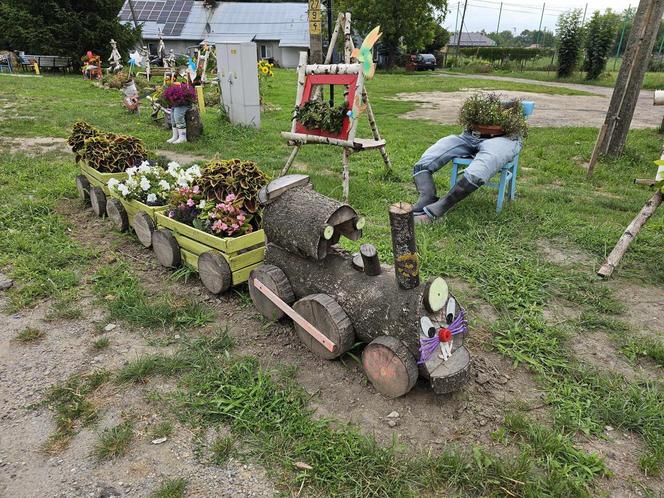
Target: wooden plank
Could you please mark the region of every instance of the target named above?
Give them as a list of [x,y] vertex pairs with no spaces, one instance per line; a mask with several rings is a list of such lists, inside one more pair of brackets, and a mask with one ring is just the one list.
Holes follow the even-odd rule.
[[184,262],[198,271],[198,256],[188,251],[184,250],[182,248],[180,249],[182,258]]
[[257,230],[257,231],[238,237],[226,238],[227,249],[226,252],[228,254],[233,253],[259,245],[264,245],[265,241],[265,234],[263,230]]
[[207,245],[199,242],[180,233],[176,231],[173,231],[176,239],[180,247],[197,256],[214,249]]
[[265,253],[265,247],[259,247],[259,248],[228,258],[231,269],[235,271],[257,263],[262,263]]
[[282,137],[296,144],[311,143],[316,143],[334,145],[350,148],[354,148],[354,144],[350,141],[315,135],[287,132],[281,132]]
[[251,271],[263,265],[264,263],[260,262],[233,272],[232,281],[233,279],[233,285],[238,285],[248,281]]
[[254,277],[252,285],[264,295],[303,329],[308,333],[329,351],[333,352],[336,346],[336,345],[323,334],[315,327],[280,298],[259,280]]

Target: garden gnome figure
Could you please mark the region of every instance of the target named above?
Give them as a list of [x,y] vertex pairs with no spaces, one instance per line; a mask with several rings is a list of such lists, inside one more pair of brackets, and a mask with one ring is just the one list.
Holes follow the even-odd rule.
[[151,71],[150,62],[150,54],[148,49],[145,45],[141,50],[141,54],[145,65],[145,72],[147,80],[150,81],[150,69]]
[[108,60],[110,63],[110,71],[114,73],[120,71],[123,67],[121,63],[122,58],[117,48],[117,42],[113,39],[111,39],[110,43],[112,47],[112,51],[110,56]]

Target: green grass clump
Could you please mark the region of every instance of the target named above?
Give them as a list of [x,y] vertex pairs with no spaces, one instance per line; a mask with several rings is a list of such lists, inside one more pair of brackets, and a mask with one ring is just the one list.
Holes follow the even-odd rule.
[[52,386],[47,393],[43,403],[55,413],[56,431],[50,437],[45,446],[47,452],[56,452],[66,447],[69,441],[81,427],[87,426],[96,421],[98,416],[94,404],[89,400],[89,396],[105,383],[109,376],[107,371],[100,370],[86,375],[75,375],[69,378],[66,382]]
[[211,445],[212,460],[214,464],[221,466],[227,463],[232,455],[234,447],[234,439],[229,436],[218,436]]
[[621,351],[632,361],[636,361],[637,358],[649,358],[657,365],[664,368],[664,343],[650,338],[640,338],[636,339],[632,338],[622,346]]
[[100,297],[114,296],[113,300],[104,299],[104,303],[108,306],[111,320],[123,320],[135,326],[150,328],[163,328],[171,326],[182,328],[200,326],[210,322],[213,318],[213,313],[201,304],[188,298],[177,298],[164,294],[151,297],[125,264],[120,263],[103,267],[95,273],[93,278],[95,291]]
[[15,337],[15,341],[23,343],[31,343],[40,340],[45,336],[45,332],[39,329],[28,327],[19,332]]
[[102,350],[106,348],[110,345],[110,339],[107,337],[101,337],[93,342],[93,349],[98,350]]
[[151,435],[153,439],[157,439],[165,437],[169,437],[173,432],[173,424],[169,421],[163,421],[154,425],[151,431]]
[[98,461],[102,461],[116,458],[124,455],[128,450],[131,442],[134,436],[133,424],[129,421],[124,421],[113,427],[109,427],[98,434],[98,439],[93,450],[93,455]]
[[47,320],[55,320],[59,319],[70,320],[77,319],[82,317],[82,310],[77,305],[78,297],[75,292],[66,292],[57,296],[51,305],[46,317]]
[[187,480],[183,478],[175,478],[164,481],[157,490],[156,490],[149,496],[152,498],[184,498],[187,484]]
[[168,357],[157,355],[142,356],[122,367],[115,377],[115,381],[120,384],[127,383],[144,383],[151,375],[172,375],[181,371],[185,368],[185,364],[178,356]]

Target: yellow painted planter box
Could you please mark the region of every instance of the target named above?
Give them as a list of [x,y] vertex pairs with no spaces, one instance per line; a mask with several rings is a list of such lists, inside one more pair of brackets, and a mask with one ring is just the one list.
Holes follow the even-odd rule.
[[262,264],[265,251],[265,235],[263,229],[242,236],[222,238],[215,236],[174,220],[160,212],[155,212],[157,227],[171,230],[180,247],[182,259],[198,270],[198,257],[202,254],[209,251],[215,251],[225,258],[229,265],[232,273],[232,284],[237,285],[247,281],[251,271]]
[[91,186],[95,186],[101,188],[107,196],[110,194],[107,184],[110,179],[114,178],[120,180],[125,180],[128,176],[126,172],[113,173],[102,173],[89,166],[82,159],[79,163],[79,165],[81,172],[88,180]]
[[114,192],[109,194],[110,196],[120,201],[128,215],[129,222],[133,227],[133,219],[138,212],[144,212],[149,215],[152,220],[156,222],[156,213],[165,211],[168,207],[167,205],[161,206],[150,206],[135,200],[127,200],[118,195],[118,194]]

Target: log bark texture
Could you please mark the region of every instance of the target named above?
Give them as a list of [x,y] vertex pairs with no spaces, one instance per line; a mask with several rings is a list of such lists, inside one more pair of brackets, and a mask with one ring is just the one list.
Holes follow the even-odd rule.
[[106,214],[106,195],[100,187],[90,187],[89,192],[91,205],[93,212],[98,216],[103,218]]
[[90,204],[90,198],[89,194],[90,184],[87,178],[83,175],[78,175],[76,178],[76,185],[79,196],[82,201],[86,204]]
[[395,285],[395,275],[393,269],[384,269],[380,275],[369,276],[354,269],[352,265],[352,254],[334,247],[323,261],[317,261],[300,257],[270,242],[267,247],[265,262],[269,265],[275,265],[284,272],[297,299],[320,293],[332,296],[348,315],[354,328],[356,337],[365,342],[369,342],[383,335],[393,336],[405,343],[408,349],[415,358],[419,358],[419,321],[421,316],[427,314],[423,302],[424,286],[408,289],[402,289]]
[[363,368],[367,376],[377,390],[384,395],[391,398],[395,398],[403,395],[410,391],[418,379],[418,371],[416,360],[401,341],[393,337],[387,336],[382,336],[371,342],[364,350],[362,356]]
[[331,245],[331,241],[324,238],[324,229],[330,225],[329,220],[340,210],[352,209],[311,189],[303,187],[295,187],[284,192],[264,209],[263,226],[267,240],[304,257],[319,260],[325,258]]
[[127,213],[119,199],[111,198],[107,200],[106,211],[108,217],[116,229],[121,232],[125,232],[129,226],[129,221]]
[[155,224],[151,217],[146,213],[140,210],[134,217],[132,226],[140,242],[144,247],[149,248],[152,246],[152,235],[155,229]]
[[186,111],[185,117],[187,133],[187,141],[192,142],[196,141],[203,133],[203,124],[200,116],[200,112],[198,108],[194,107]]
[[360,254],[362,258],[363,263],[364,273],[369,276],[375,276],[379,275],[382,271],[376,248],[371,244],[363,244],[360,248]]
[[219,253],[215,251],[209,251],[200,255],[198,259],[198,271],[200,279],[208,291],[214,294],[219,294],[227,291],[232,285],[232,274],[230,266],[224,257]]
[[659,189],[645,204],[639,213],[628,226],[612,251],[607,258],[606,262],[602,265],[598,271],[598,275],[605,278],[610,277],[624,255],[631,243],[644,225],[661,204],[663,197],[662,193]]
[[414,224],[414,220],[412,214],[412,205],[405,203],[397,203],[389,207],[389,216],[395,265],[395,269],[398,285],[404,289],[411,289],[419,286],[419,257],[417,253]]
[[169,268],[175,268],[180,266],[181,262],[181,254],[179,244],[169,229],[159,229],[154,232],[152,237],[153,247],[157,259],[162,266]]

